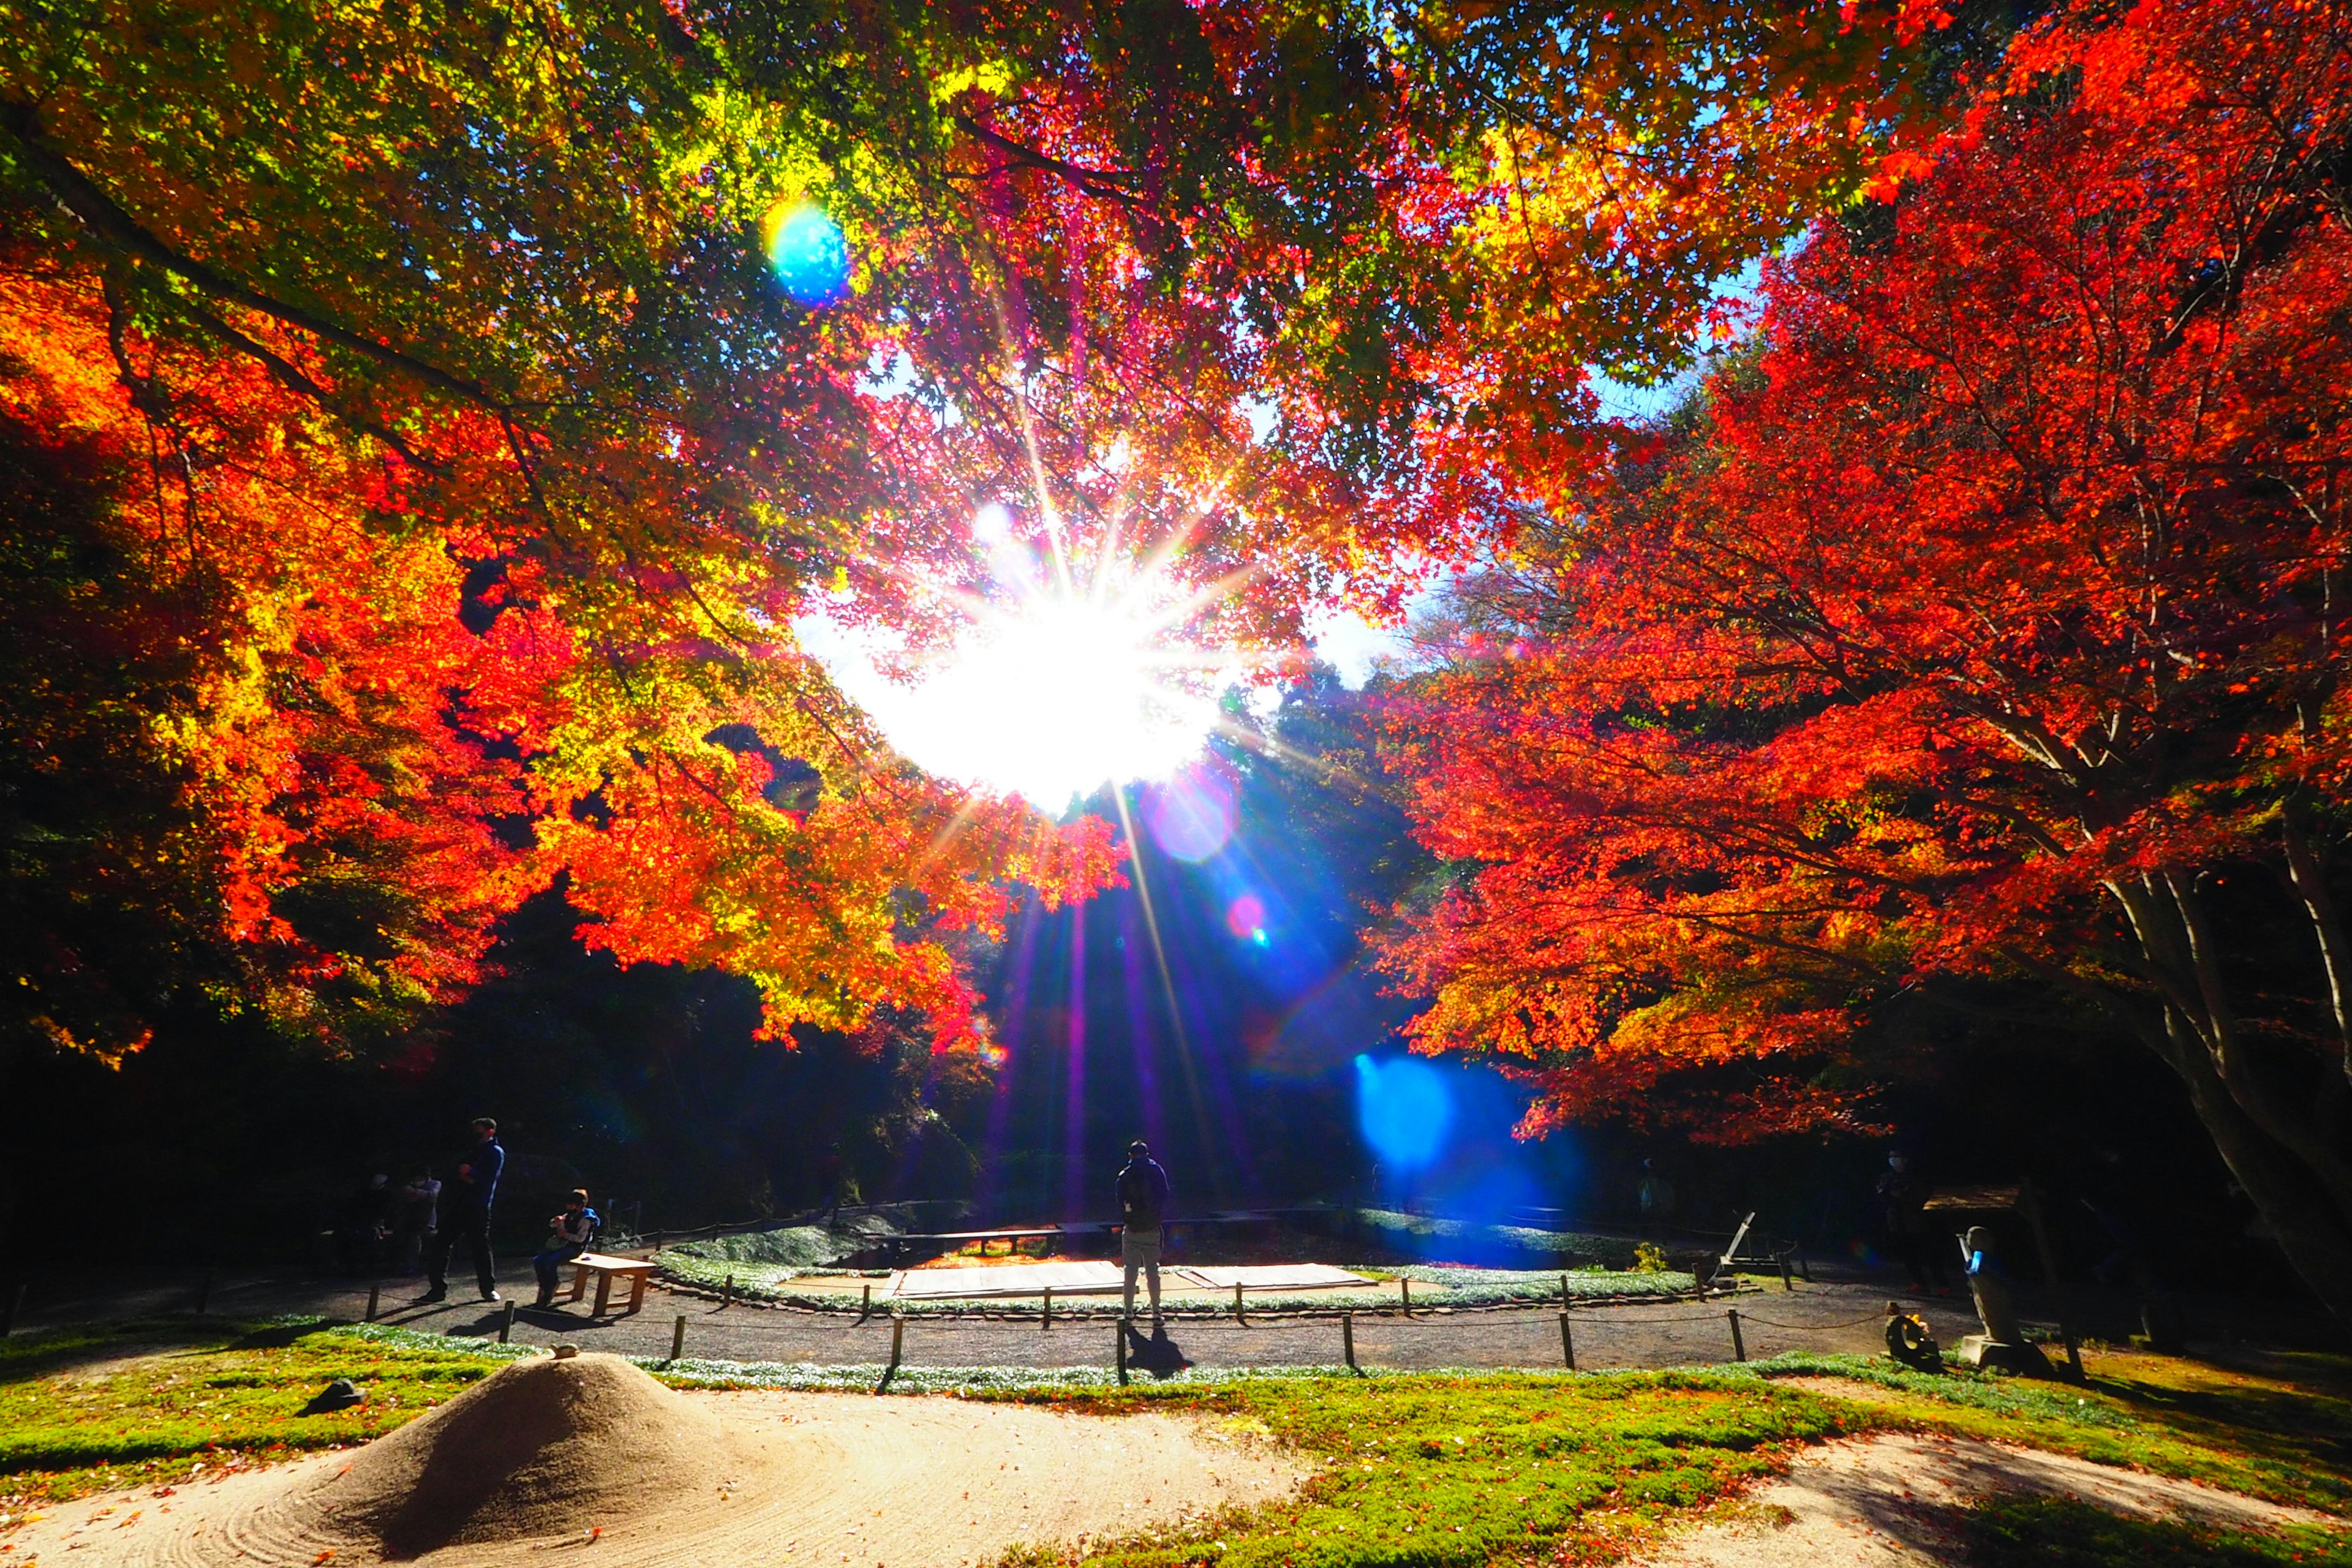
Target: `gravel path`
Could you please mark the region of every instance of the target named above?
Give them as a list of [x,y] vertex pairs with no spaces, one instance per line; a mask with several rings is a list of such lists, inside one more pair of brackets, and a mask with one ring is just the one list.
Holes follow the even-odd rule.
[[[1727,1310],[1739,1310],[1747,1355],[1756,1359],[1795,1349],[1882,1353],[1883,1285],[1800,1282],[1792,1292],[1772,1287],[1727,1300],[1577,1310],[1570,1321],[1579,1366],[1585,1368],[1706,1364],[1734,1359]],[[653,1289],[641,1314],[590,1320],[585,1302],[540,1312],[528,1305],[534,1293],[527,1267],[501,1272],[500,1289],[521,1301],[512,1331],[517,1342],[567,1343],[636,1355],[667,1356],[677,1317],[687,1318],[686,1354],[717,1360],[864,1364],[887,1361],[891,1331],[887,1320],[735,1305]],[[1358,1312],[1354,1325],[1358,1363],[1367,1367],[1559,1367],[1562,1356],[1557,1309],[1450,1311],[1440,1307],[1404,1316]],[[909,1320],[903,1353],[908,1365],[1110,1366],[1114,1331],[1103,1321],[1058,1321],[1044,1330],[1034,1316],[1025,1321]],[[1130,1349],[1130,1363],[1145,1370],[1338,1363],[1343,1355],[1338,1319],[1254,1319],[1245,1326],[1225,1320],[1171,1320],[1163,1338]],[[365,1286],[224,1274],[210,1291],[212,1312],[245,1318],[304,1311],[356,1321],[366,1312]],[[190,1309],[194,1283],[187,1276],[29,1302],[24,1326]],[[388,1281],[379,1300],[379,1321],[429,1333],[494,1336],[503,1313],[454,1284],[450,1301],[416,1307],[422,1280]],[[1947,1346],[1976,1327],[1965,1302],[1942,1299],[1906,1303],[1925,1314]]]

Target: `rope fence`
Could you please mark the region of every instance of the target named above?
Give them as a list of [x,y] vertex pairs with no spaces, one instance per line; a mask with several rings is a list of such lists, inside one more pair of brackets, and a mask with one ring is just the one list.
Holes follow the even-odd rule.
[[[1550,1319],[1559,1337],[1558,1362],[1547,1352],[1507,1364],[1526,1370],[1554,1363],[1570,1371],[1661,1364],[1694,1364],[1674,1347],[1652,1345],[1666,1358],[1631,1362],[1591,1357],[1591,1345],[1624,1335],[1655,1336],[1657,1331],[1712,1324],[1723,1335],[1716,1362],[1743,1363],[1748,1360],[1748,1331],[1760,1328],[1813,1342],[1812,1348],[1853,1351],[1851,1343],[1834,1346],[1822,1342],[1831,1335],[1887,1320],[1883,1310],[1817,1323],[1757,1316],[1738,1307],[1664,1316],[1593,1310],[1547,1310],[1520,1305],[1515,1317],[1500,1324],[1490,1318],[1466,1321],[1452,1309],[1295,1312],[1253,1321],[1240,1311],[1172,1325],[1188,1331],[1184,1346],[1166,1337],[1160,1324],[1147,1340],[1139,1323],[1115,1318],[1108,1369],[1099,1362],[1039,1363],[1039,1368],[1095,1366],[1125,1384],[1140,1373],[1239,1371],[1284,1365],[1341,1365],[1360,1374],[1381,1369],[1359,1354],[1359,1318],[1391,1334],[1400,1330],[1441,1338],[1450,1331],[1472,1330],[1490,1341],[1496,1329],[1517,1326],[1540,1331]],[[914,1318],[879,1312],[867,1321],[877,1331],[886,1321],[890,1330],[890,1359],[877,1393],[918,1361],[909,1360],[909,1325],[916,1327],[912,1353],[919,1356],[928,1330],[943,1335],[976,1322],[1001,1328],[1006,1319]],[[1292,1362],[1217,1357],[1213,1351],[1240,1334],[1271,1349],[1270,1342],[1312,1340],[1323,1347]],[[1087,1334],[1107,1326],[1102,1318],[1055,1319],[1032,1313],[1043,1333]],[[676,1314],[670,1338],[670,1360],[688,1354],[689,1314]],[[759,1331],[739,1319],[730,1324],[730,1340]],[[724,1359],[742,1361],[740,1347]],[[969,1362],[939,1363],[943,1369]]]
[[[1105,1303],[1076,1311],[1069,1300],[1048,1297],[1036,1307],[977,1309],[967,1312],[908,1314],[866,1298],[835,1311],[776,1308],[748,1314],[731,1291],[682,1291],[670,1283],[666,1294],[715,1302],[699,1313],[677,1312],[664,1334],[656,1315],[593,1318],[519,1316],[516,1300],[499,1302],[483,1323],[443,1333],[509,1342],[517,1330],[604,1342],[603,1347],[677,1362],[706,1359],[741,1364],[864,1365],[836,1357],[845,1344],[811,1345],[811,1327],[824,1339],[889,1329],[890,1358],[884,1387],[933,1341],[962,1339],[940,1369],[988,1365],[1106,1370],[1123,1384],[1138,1373],[1339,1365],[1363,1373],[1400,1350],[1399,1335],[1420,1342],[1388,1370],[1475,1364],[1523,1368],[1556,1365],[1571,1370],[1747,1362],[1753,1329],[1801,1342],[1780,1349],[1856,1350],[1852,1339],[1832,1345],[1829,1337],[1888,1319],[1884,1310],[1818,1322],[1756,1313],[1741,1303],[1773,1300],[1761,1291],[1602,1300],[1574,1297],[1566,1286],[1551,1299],[1460,1305],[1415,1303],[1406,1290],[1393,1306],[1263,1310],[1240,1296],[1223,1307],[1197,1306],[1161,1314],[1184,1342],[1157,1331],[1147,1339]],[[1060,1342],[1113,1327],[1113,1342],[1102,1361],[1034,1360],[1040,1340],[1006,1332],[1026,1322]],[[216,1281],[207,1269],[190,1281],[179,1310],[204,1315],[212,1308]],[[27,1295],[21,1280],[0,1291],[0,1334],[15,1328]],[[385,1288],[380,1281],[366,1289],[363,1322],[384,1321]],[[1444,1360],[1446,1336],[1456,1337],[1476,1361]],[[1360,1327],[1377,1331],[1368,1356],[1359,1343]],[[1542,1347],[1547,1328],[1557,1332],[1557,1352]],[[1648,1340],[1626,1358],[1626,1339]],[[1256,1354],[1221,1354],[1247,1344]],[[1522,1352],[1516,1330],[1530,1338]]]

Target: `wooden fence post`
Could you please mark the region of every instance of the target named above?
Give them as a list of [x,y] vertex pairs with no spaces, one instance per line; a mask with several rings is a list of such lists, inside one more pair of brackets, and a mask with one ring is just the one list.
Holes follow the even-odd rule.
[[1353,1311],[1342,1311],[1343,1348],[1345,1363],[1349,1368],[1361,1375],[1360,1369],[1357,1363],[1353,1328]]
[[682,1354],[687,1327],[687,1317],[682,1313],[675,1317],[669,1360],[673,1363],[682,1358]]
[[1412,1305],[1410,1298],[1410,1281],[1408,1278],[1399,1275],[1398,1281],[1400,1285],[1402,1311],[1409,1319],[1412,1315]]
[[1564,1364],[1567,1370],[1576,1371],[1576,1363],[1570,1316],[1565,1310],[1559,1315],[1559,1323],[1562,1346]]
[[1127,1347],[1128,1326],[1124,1318],[1114,1321],[1115,1342],[1115,1360],[1117,1381],[1120,1386],[1126,1386],[1129,1383]]
[[499,1344],[509,1343],[511,1329],[516,1317],[517,1302],[510,1298],[504,1304],[498,1337]]
[[1737,1309],[1729,1309],[1727,1314],[1735,1354],[1735,1360],[1743,1363],[1747,1360],[1739,1314]]
[[904,1319],[903,1315],[894,1315],[892,1321],[893,1327],[890,1360],[875,1392],[877,1396],[885,1392],[901,1363],[902,1356]]
[[1041,1320],[1041,1331],[1050,1330],[1053,1318],[1053,1297],[1051,1286],[1044,1287],[1043,1297],[1043,1307]]

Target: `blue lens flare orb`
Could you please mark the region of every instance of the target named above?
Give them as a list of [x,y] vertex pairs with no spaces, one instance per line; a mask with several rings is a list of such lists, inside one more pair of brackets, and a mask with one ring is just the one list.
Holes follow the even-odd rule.
[[764,247],[771,268],[786,295],[805,308],[819,309],[837,302],[848,294],[850,255],[845,233],[820,206],[805,203],[774,208],[765,223]]
[[1353,1061],[1357,1069],[1360,1125],[1366,1140],[1385,1163],[1408,1169],[1429,1165],[1443,1151],[1454,1117],[1454,1095],[1444,1075],[1425,1062],[1410,1057],[1381,1061],[1360,1054]]

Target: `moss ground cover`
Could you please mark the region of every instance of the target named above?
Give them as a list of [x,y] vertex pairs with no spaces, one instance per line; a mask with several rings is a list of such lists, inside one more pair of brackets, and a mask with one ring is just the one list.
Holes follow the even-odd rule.
[[1422,1257],[1464,1256],[1484,1261],[1529,1255],[1567,1267],[1623,1270],[1635,1268],[1639,1244],[1632,1239],[1517,1226],[1481,1224],[1394,1211],[1361,1209],[1350,1215],[1352,1233],[1379,1245]]
[[[1297,1446],[1318,1458],[1319,1475],[1297,1499],[1198,1525],[1087,1546],[1087,1560],[1114,1568],[1333,1568],[1407,1563],[1444,1568],[1510,1561],[1599,1562],[1615,1559],[1692,1511],[1711,1509],[1806,1443],[1871,1429],[1937,1427],[2210,1481],[2257,1495],[2352,1511],[2352,1417],[2346,1363],[2242,1370],[2148,1356],[2095,1355],[2087,1391],[1960,1373],[1923,1377],[1860,1357],[1800,1358],[1688,1372],[1384,1373],[1360,1379],[1334,1367],[1202,1374],[1118,1389],[1094,1369],[906,1368],[893,1389],[1041,1402],[1110,1414],[1143,1408],[1194,1408],[1233,1430]],[[413,1417],[521,1351],[381,1327],[219,1324],[180,1318],[10,1339],[0,1347],[0,1519],[48,1500],[365,1439]],[[2251,1537],[2074,1515],[2067,1506],[2000,1501],[1971,1515],[1979,1561],[2166,1568],[2171,1563],[2352,1563],[2340,1531]],[[677,1385],[871,1389],[881,1369],[642,1363]],[[299,1407],[332,1377],[352,1377],[369,1401],[349,1412],[304,1417]],[[1808,1373],[1867,1384],[1868,1402],[1789,1381]]]
[[[45,1501],[118,1487],[176,1479],[201,1467],[232,1466],[367,1439],[446,1399],[498,1365],[496,1359],[450,1346],[378,1344],[308,1321],[260,1325],[183,1319],[122,1321],[0,1341],[0,1521]],[[351,1378],[366,1392],[366,1403],[343,1411],[304,1416],[301,1406],[335,1378]]]
[[[1748,1479],[1777,1469],[1786,1448],[1848,1431],[1847,1420],[1827,1405],[1753,1379],[1736,1386],[1670,1374],[1628,1373],[1565,1377],[1411,1375],[1381,1379],[1260,1380],[1212,1392],[1174,1386],[1076,1403],[1081,1408],[1170,1400],[1211,1407],[1240,1431],[1262,1433],[1315,1454],[1323,1468],[1297,1498],[1196,1527],[1089,1546],[1084,1560],[1105,1568],[1169,1568],[1204,1562],[1224,1568],[1333,1568],[1359,1564],[1480,1565],[1501,1562],[1598,1563],[1616,1559],[1680,1513],[1715,1504]],[[1059,1560],[1053,1551],[1023,1553],[1032,1563]]]

